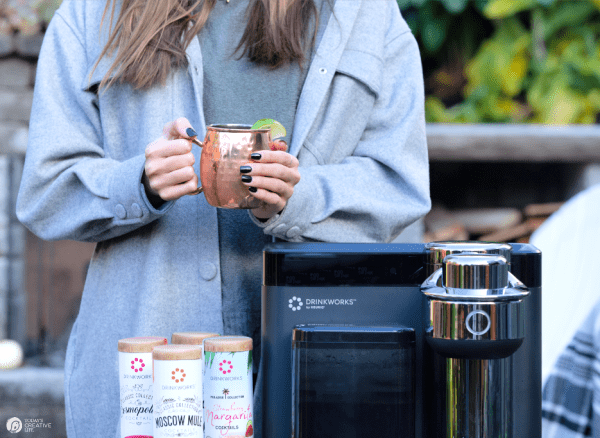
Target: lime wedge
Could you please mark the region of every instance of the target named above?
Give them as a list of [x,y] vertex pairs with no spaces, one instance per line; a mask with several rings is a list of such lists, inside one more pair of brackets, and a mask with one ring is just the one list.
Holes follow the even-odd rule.
[[262,119],[256,122],[255,122],[251,129],[265,129],[267,128],[271,130],[271,140],[273,140],[287,136],[286,135],[286,131],[283,125],[279,122],[273,119]]

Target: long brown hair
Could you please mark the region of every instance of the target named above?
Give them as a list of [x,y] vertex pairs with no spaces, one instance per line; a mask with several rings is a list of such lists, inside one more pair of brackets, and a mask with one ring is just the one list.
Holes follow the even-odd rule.
[[[95,69],[102,57],[116,54],[113,62],[100,84],[100,88],[109,87],[116,82],[126,82],[138,89],[146,89],[156,84],[165,84],[170,73],[175,69],[187,66],[186,49],[205,24],[217,0],[123,0],[118,17],[114,26],[114,18],[118,0],[108,0],[102,19],[102,27],[110,8],[109,34],[107,42],[94,68]],[[251,0],[248,23],[236,51],[243,49],[240,57],[247,55],[251,61],[273,69],[296,60],[301,66],[306,57],[310,19],[315,15],[316,21],[310,45],[314,45],[318,26],[318,14],[313,0]]]

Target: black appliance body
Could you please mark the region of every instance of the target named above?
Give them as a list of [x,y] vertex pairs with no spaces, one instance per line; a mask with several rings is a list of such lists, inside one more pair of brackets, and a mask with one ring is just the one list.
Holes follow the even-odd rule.
[[[444,419],[436,418],[441,397],[445,397],[446,372],[435,368],[442,362],[425,342],[425,331],[430,323],[424,317],[428,303],[420,289],[431,270],[425,244],[362,244],[286,243],[271,243],[264,248],[262,299],[261,365],[263,369],[262,392],[263,417],[262,422],[263,438],[287,438],[293,436],[292,408],[294,404],[292,354],[296,327],[340,326],[381,327],[404,327],[415,331],[414,363],[409,366],[414,389],[412,400],[414,416],[413,427],[397,431],[398,438],[436,438]],[[514,401],[511,418],[513,437],[541,438],[541,253],[533,245],[511,243],[510,272],[528,288],[529,294],[524,300],[525,340],[512,358],[515,371],[511,374]]]

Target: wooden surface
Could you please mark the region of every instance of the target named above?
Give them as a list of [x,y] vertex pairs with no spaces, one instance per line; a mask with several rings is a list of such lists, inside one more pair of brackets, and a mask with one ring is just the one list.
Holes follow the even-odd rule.
[[581,163],[600,162],[600,125],[571,125],[567,126],[545,125],[526,125],[492,124],[473,125],[457,124],[452,125],[442,124],[427,124],[427,135],[430,161],[505,161],[564,162]]

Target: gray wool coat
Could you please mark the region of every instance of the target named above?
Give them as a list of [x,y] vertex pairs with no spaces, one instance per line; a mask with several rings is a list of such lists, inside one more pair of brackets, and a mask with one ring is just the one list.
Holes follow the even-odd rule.
[[[43,240],[68,239],[97,242],[85,284],[80,311],[70,337],[64,369],[68,437],[118,437],[119,399],[117,340],[134,336],[169,336],[176,331],[222,331],[221,279],[216,209],[208,205],[203,196],[187,196],[156,209],[148,201],[141,183],[145,146],[161,135],[163,125],[181,116],[187,117],[200,135],[204,137],[202,52],[197,38],[187,49],[189,67],[173,73],[167,84],[143,92],[126,85],[114,86],[103,94],[95,91],[112,60],[106,59],[91,73],[108,34],[99,30],[104,0],[64,0],[49,26],[40,52],[25,167],[17,203],[17,217]],[[265,223],[251,220],[267,234],[288,241],[389,242],[405,228],[430,209],[427,148],[425,132],[423,79],[418,47],[394,0],[338,0],[309,69],[299,100],[289,152],[299,158],[301,179],[283,212]]]

